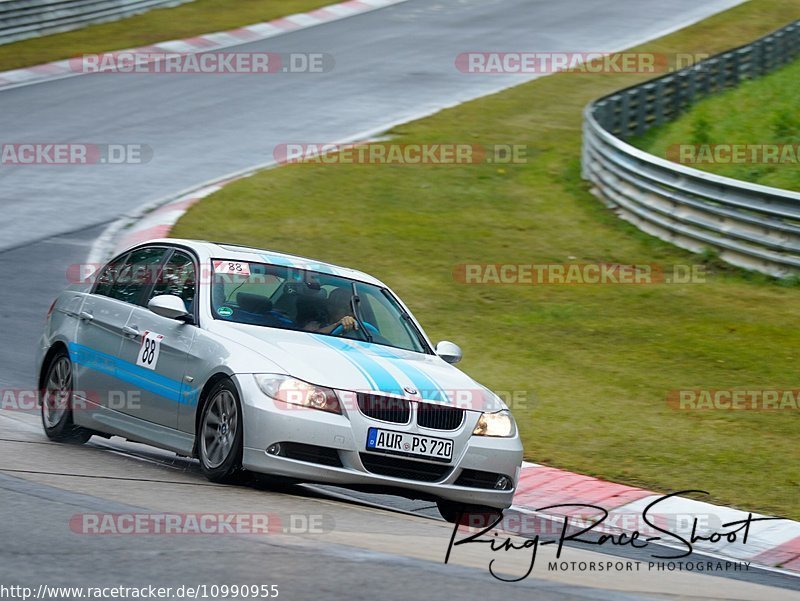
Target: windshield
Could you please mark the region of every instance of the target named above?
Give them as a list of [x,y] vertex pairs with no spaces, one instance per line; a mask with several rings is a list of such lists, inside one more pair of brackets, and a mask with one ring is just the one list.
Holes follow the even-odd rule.
[[429,352],[423,337],[401,306],[388,290],[377,286],[325,273],[269,264],[213,259],[212,312],[216,319],[259,326],[304,331],[316,334],[349,338],[419,352]]

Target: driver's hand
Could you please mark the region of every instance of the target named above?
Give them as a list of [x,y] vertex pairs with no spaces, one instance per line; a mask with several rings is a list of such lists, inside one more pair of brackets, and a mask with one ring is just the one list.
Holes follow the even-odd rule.
[[344,316],[339,322],[342,326],[345,332],[349,331],[353,329],[358,330],[358,324],[356,320],[351,316]]

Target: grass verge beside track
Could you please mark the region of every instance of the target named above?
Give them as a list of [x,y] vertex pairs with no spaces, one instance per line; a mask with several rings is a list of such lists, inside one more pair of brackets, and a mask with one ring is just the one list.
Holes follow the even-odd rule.
[[300,12],[304,12],[334,3],[337,0],[197,0],[190,3],[171,8],[161,8],[113,22],[94,25],[74,31],[25,40],[0,46],[0,71],[26,67],[82,55],[143,46],[169,40],[189,38],[204,34],[232,29],[278,18]]
[[[515,410],[529,460],[661,491],[703,489],[717,502],[797,518],[799,412],[678,411],[667,407],[667,391],[692,388],[796,388],[800,331],[796,326],[800,289],[720,266],[709,259],[706,284],[530,286],[466,285],[453,281],[453,265],[465,263],[543,263],[596,262],[686,264],[703,260],[640,232],[611,214],[590,193],[580,177],[581,111],[588,101],[643,79],[641,75],[562,74],[545,78],[447,110],[391,131],[394,143],[436,143],[526,144],[528,163],[500,167],[492,164],[431,166],[293,165],[263,172],[229,186],[191,209],[172,232],[174,236],[205,238],[265,246],[363,269],[388,282],[409,304],[433,338],[456,340],[465,350],[464,370],[497,391],[527,391]],[[800,16],[800,6],[792,0],[753,0],[639,49],[656,52],[717,52],[752,40]]]
[[[788,145],[787,149],[800,145],[800,96],[797,92],[800,79],[800,61],[796,61],[772,74],[746,82],[734,89],[702,101],[676,120],[653,129],[632,143],[655,156],[666,157],[671,145],[743,145]],[[800,166],[793,151],[786,162],[758,163],[743,162],[735,163],[696,163],[689,166],[722,175],[765,185],[800,191]]]

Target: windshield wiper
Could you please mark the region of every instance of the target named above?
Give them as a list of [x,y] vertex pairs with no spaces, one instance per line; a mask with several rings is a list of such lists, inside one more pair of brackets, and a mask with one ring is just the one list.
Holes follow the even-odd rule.
[[352,289],[353,293],[350,302],[354,317],[358,325],[366,340],[366,341],[371,342],[373,341],[371,334],[367,331],[360,313],[360,298],[357,291],[356,281],[352,281]]
[[411,317],[395,300],[387,289],[381,288],[382,293],[392,305],[400,314],[401,318],[405,321],[419,343],[423,351],[429,350],[429,345],[419,330]]

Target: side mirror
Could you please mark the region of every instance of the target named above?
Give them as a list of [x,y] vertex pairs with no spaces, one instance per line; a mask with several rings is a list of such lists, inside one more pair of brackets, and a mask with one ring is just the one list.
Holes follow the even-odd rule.
[[148,304],[148,309],[156,314],[170,319],[183,320],[189,322],[193,321],[190,314],[186,309],[184,302],[181,298],[175,295],[166,294],[156,296],[151,299]]
[[435,350],[436,354],[449,364],[455,364],[461,361],[463,354],[459,346],[452,342],[448,341],[441,341],[436,344]]

